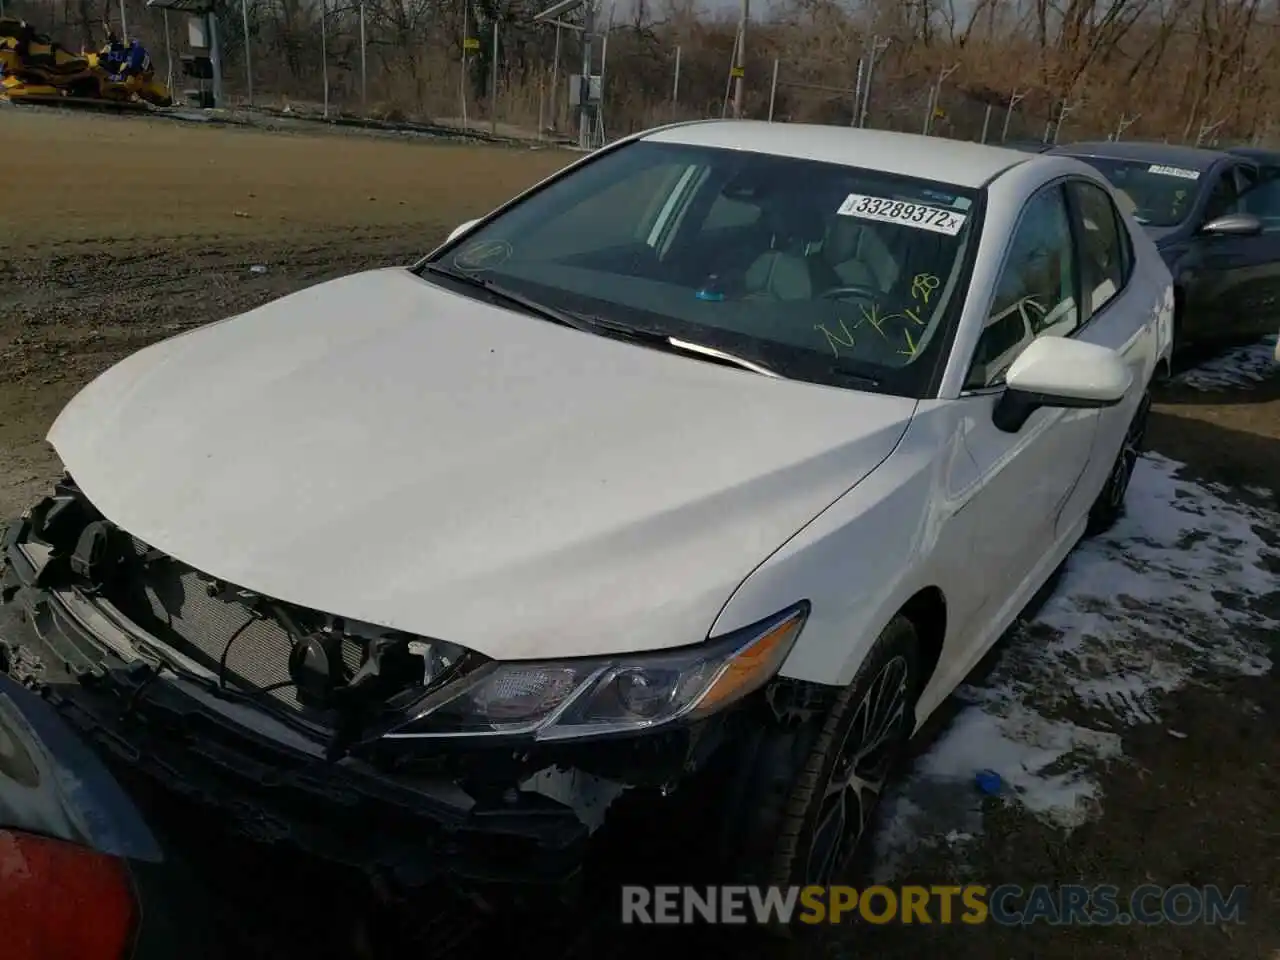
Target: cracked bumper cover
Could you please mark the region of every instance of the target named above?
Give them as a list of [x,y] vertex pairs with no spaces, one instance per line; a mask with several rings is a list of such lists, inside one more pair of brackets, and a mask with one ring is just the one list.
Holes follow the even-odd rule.
[[374,872],[405,886],[418,886],[444,877],[485,884],[562,884],[574,879],[609,803],[630,787],[668,787],[701,767],[724,739],[721,718],[664,732],[595,743],[543,747],[407,741],[374,744],[366,754],[328,762],[319,744],[262,731],[272,720],[252,708],[217,700],[210,691],[114,644],[95,633],[56,590],[37,585],[38,571],[18,546],[21,520],[0,533],[0,669],[38,691],[119,767],[142,775],[223,815],[228,826],[261,841],[286,843],[325,859]]

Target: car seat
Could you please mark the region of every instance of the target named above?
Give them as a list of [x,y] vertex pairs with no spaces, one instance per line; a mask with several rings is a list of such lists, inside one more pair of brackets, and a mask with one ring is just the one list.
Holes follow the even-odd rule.
[[898,266],[889,248],[873,227],[849,217],[836,215],[832,220],[824,236],[821,254],[823,260],[829,264],[844,284],[868,286],[886,293],[897,280]]
[[811,299],[823,290],[841,285],[841,278],[817,252],[811,252],[822,241],[825,225],[824,218],[817,211],[796,202],[795,195],[787,195],[763,209],[764,218],[773,236],[771,248],[758,256],[746,270],[745,285],[748,297],[784,300],[800,300]]

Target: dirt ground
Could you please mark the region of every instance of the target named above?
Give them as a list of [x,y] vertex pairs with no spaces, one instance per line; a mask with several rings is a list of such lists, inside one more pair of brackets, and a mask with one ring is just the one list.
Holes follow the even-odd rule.
[[[0,108],[0,146],[28,172],[5,190],[0,281],[0,516],[18,511],[49,482],[57,465],[41,440],[56,411],[94,374],[150,341],[244,310],[306,285],[358,269],[409,262],[444,237],[447,231],[574,158],[552,150],[407,143],[348,134],[286,135],[128,118],[71,115]],[[1251,921],[1242,927],[1074,928],[861,927],[781,946],[746,936],[730,944],[735,953],[763,956],[850,956],[985,958],[1168,957],[1280,958],[1280,696],[1278,677],[1208,678],[1175,694],[1164,707],[1167,723],[1125,732],[1125,763],[1105,775],[1105,815],[1066,836],[1013,809],[996,809],[965,875],[981,882],[1247,885],[1251,890]],[[1280,377],[1258,387],[1212,394],[1173,387],[1160,395],[1148,440],[1150,447],[1186,464],[1193,475],[1268,496],[1280,489]],[[474,934],[487,949],[521,947],[526,955],[620,957],[651,953],[654,937],[621,936],[598,918],[583,929],[550,932],[531,941],[525,927]],[[226,890],[243,896],[254,853],[220,850]],[[417,956],[440,956],[477,949],[438,932],[425,936]],[[915,880],[941,884],[956,875],[944,856],[924,865]],[[293,941],[301,956],[353,955],[330,943]],[[662,941],[689,944],[694,935],[685,930]],[[293,956],[276,941],[262,956]],[[1169,737],[1166,726],[1195,733],[1185,740]]]

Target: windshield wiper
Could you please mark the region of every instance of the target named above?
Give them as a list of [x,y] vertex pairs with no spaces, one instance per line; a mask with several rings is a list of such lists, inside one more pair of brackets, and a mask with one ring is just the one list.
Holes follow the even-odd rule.
[[482,277],[453,270],[435,263],[427,263],[422,267],[426,271],[475,288],[515,305],[541,318],[585,332],[592,332],[666,349],[675,352],[692,353],[755,372],[765,376],[779,378],[780,374],[764,366],[731,353],[656,332],[614,323],[593,316],[563,311],[539,302]]
[[764,366],[734,354],[704,345],[672,337],[664,337],[670,349],[703,356],[774,378],[781,378],[780,374]]
[[[777,379],[788,378],[767,366],[728,351],[654,331],[612,322],[590,314],[561,310],[541,303],[515,291],[479,276],[452,270],[435,263],[426,263],[422,269],[475,288],[517,306],[538,317],[581,331],[613,337],[675,353],[689,354]],[[841,379],[846,385],[874,388],[880,386],[880,381],[872,377],[853,373],[833,365],[826,372]]]
[[587,329],[671,352],[691,354],[741,368],[772,378],[782,378],[781,374],[763,365],[733,353],[659,332],[615,323],[597,317],[573,313],[574,318],[587,325]]
[[588,322],[527,297],[515,291],[478,276],[457,271],[432,263],[426,263],[422,269],[456,282],[473,287],[521,308],[527,312],[546,320],[578,330],[589,331],[593,326]]

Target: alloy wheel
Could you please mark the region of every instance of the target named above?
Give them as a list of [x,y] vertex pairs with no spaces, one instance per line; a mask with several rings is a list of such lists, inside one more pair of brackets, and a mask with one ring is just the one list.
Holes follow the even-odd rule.
[[826,884],[845,866],[854,854],[866,829],[889,774],[908,714],[908,687],[909,673],[906,659],[898,655],[883,665],[853,710],[853,719],[848,727],[823,793],[811,840],[806,875],[812,883]]
[[1150,397],[1144,397],[1139,409],[1131,421],[1107,484],[1107,498],[1109,506],[1117,509],[1123,504],[1143,443],[1150,405]]

